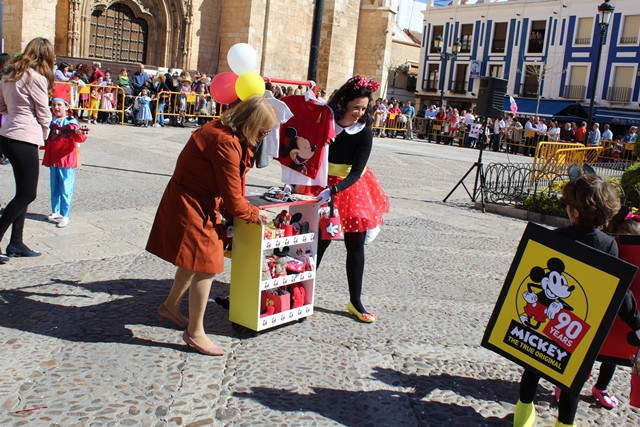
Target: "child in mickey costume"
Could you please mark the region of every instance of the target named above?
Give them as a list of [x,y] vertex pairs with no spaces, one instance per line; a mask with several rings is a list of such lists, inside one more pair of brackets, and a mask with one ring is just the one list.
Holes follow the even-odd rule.
[[70,99],[70,86],[60,84],[53,86],[51,106],[52,112],[51,130],[49,136],[45,142],[45,152],[42,165],[50,167],[50,180],[52,213],[47,217],[51,221],[57,221],[57,227],[62,228],[68,225],[75,184],[75,170],[78,164],[77,155],[77,144],[86,141],[86,135],[80,127],[76,119],[68,114],[68,110]]
[[[379,87],[379,82],[360,76],[354,76],[334,93],[328,102],[333,111],[337,138],[329,146],[328,188],[324,189],[318,197],[327,202],[333,195],[335,206],[339,212],[347,252],[346,269],[350,298],[347,309],[350,314],[356,316],[361,322],[370,323],[377,320],[377,316],[366,311],[361,301],[362,286],[365,260],[364,247],[367,230],[374,229],[383,223],[383,214],[389,212],[389,200],[372,172],[367,166],[373,143],[373,136],[371,124],[374,120],[370,103],[373,94]],[[317,265],[319,266],[324,253],[331,241],[321,239],[318,243]]]
[[[572,174],[573,166],[569,173],[571,180],[563,187],[561,202],[566,206],[566,210],[571,223],[569,227],[557,229],[556,232],[615,257],[618,257],[618,247],[614,238],[602,232],[599,228],[605,225],[618,211],[620,207],[619,195],[607,181],[593,173],[589,173],[578,177],[580,173]],[[535,423],[536,415],[533,402],[540,377],[535,373],[526,369],[521,377],[519,399],[515,408],[513,423],[514,427],[532,427]],[[558,416],[555,427],[570,426],[575,426],[575,417],[579,400],[579,395],[572,395],[563,390],[560,394],[558,404]],[[627,293],[618,315],[635,331],[627,337],[632,346],[636,341],[640,331],[640,315],[635,308],[635,300],[630,292]],[[594,386],[593,395],[598,397]],[[598,392],[606,394],[606,389]]]

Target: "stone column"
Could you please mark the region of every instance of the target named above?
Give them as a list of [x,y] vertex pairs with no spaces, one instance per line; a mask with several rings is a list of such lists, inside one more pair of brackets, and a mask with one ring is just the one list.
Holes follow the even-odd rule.
[[[357,48],[355,57],[354,74],[366,75],[368,77],[373,77],[381,83],[381,91],[385,88],[384,83],[388,78],[388,69],[394,64],[390,64],[391,56],[392,35],[394,24],[395,13],[390,8],[390,0],[363,0],[361,5],[358,26]],[[385,95],[382,91],[373,97]]]

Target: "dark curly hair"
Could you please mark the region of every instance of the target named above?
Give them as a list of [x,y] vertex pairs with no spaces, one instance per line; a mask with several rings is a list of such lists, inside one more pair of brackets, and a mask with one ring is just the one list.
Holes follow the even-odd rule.
[[[365,78],[357,76],[350,79],[337,90],[331,97],[327,103],[332,109],[334,113],[334,117],[337,122],[343,118],[346,111],[347,104],[355,99],[366,97],[371,101],[372,99],[372,88],[368,85],[363,85],[359,82]],[[374,118],[371,105],[368,105],[366,111],[359,120],[360,123],[364,123],[368,125],[373,123]]]
[[567,205],[577,209],[579,213],[576,225],[584,227],[600,227],[605,225],[620,209],[620,199],[618,194],[608,181],[594,174],[587,174],[580,177],[574,182],[568,182],[564,187],[562,193],[562,202]]

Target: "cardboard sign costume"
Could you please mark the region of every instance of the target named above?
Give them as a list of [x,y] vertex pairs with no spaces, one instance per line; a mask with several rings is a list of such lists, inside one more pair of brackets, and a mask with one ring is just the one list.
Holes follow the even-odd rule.
[[621,303],[637,271],[635,266],[540,226],[530,223],[524,233],[482,340],[483,346],[505,357],[574,394],[578,394],[589,374],[592,366],[615,318]]

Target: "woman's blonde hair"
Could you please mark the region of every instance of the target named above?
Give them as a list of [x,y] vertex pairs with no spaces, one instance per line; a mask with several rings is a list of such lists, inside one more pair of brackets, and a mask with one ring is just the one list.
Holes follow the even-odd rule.
[[245,142],[249,145],[255,147],[260,139],[260,133],[271,129],[279,123],[275,112],[267,99],[260,95],[253,95],[244,101],[224,112],[221,118],[221,123],[228,128]]
[[32,81],[29,69],[33,69],[46,78],[49,82],[49,89],[53,87],[54,77],[53,68],[55,64],[55,54],[53,46],[49,40],[41,37],[38,37],[31,40],[20,55],[11,60],[2,71],[4,81],[19,81],[27,71],[29,74],[28,82]]

